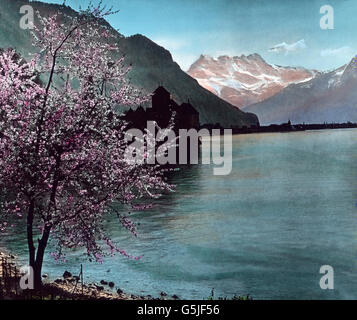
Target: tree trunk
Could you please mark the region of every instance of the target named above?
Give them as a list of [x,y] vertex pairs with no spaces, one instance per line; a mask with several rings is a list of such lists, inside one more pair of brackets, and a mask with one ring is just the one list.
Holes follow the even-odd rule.
[[[27,229],[28,235],[29,252],[30,258],[30,265],[33,269],[34,275],[34,290],[40,290],[42,286],[42,268],[45,250],[46,249],[51,230],[51,225],[46,224],[46,218],[44,222],[45,224],[42,234],[42,238],[38,240],[38,247],[35,259],[35,248],[33,242],[33,227],[34,205],[34,201],[32,201],[29,209]],[[58,184],[58,169],[60,165],[60,154],[56,159],[56,169],[54,177],[54,181],[50,198],[48,212],[50,212],[51,207],[55,205],[55,200],[56,192]]]
[[30,204],[28,213],[27,218],[27,237],[29,252],[29,266],[33,268],[35,268],[35,251],[36,249],[34,245],[33,238],[33,230],[34,210],[34,201],[31,201]]
[[35,266],[33,270],[34,274],[34,290],[39,292],[42,286],[42,280],[41,276],[42,270],[42,265],[38,267],[36,263]]
[[42,237],[38,242],[38,246],[37,253],[34,245],[33,236],[34,207],[34,201],[31,200],[27,217],[27,236],[29,252],[29,266],[33,268],[34,284],[34,290],[40,290],[42,283],[42,268],[45,250],[47,245],[51,229],[50,227],[45,227],[43,232]]
[[43,232],[42,237],[39,241],[39,243],[36,256],[34,271],[34,282],[35,290],[39,290],[41,288],[42,284],[42,268],[45,250],[47,246],[48,241],[51,229],[51,227],[45,227]]

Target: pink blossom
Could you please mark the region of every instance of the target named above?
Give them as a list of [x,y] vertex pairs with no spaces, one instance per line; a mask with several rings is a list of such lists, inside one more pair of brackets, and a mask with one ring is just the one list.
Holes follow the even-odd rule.
[[[34,44],[42,55],[35,54],[29,62],[25,61],[13,50],[0,51],[0,189],[5,192],[0,209],[0,219],[5,220],[12,215],[23,216],[39,223],[38,228],[42,234],[36,248],[46,248],[49,237],[58,245],[58,253],[50,253],[54,259],[63,261],[62,248],[74,248],[85,247],[89,255],[101,263],[103,259],[102,239],[109,239],[103,223],[105,215],[115,212],[121,225],[137,237],[136,224],[117,208],[119,203],[131,206],[135,211],[151,207],[140,203],[143,199],[155,198],[164,192],[172,190],[172,186],[165,182],[162,170],[154,166],[130,164],[124,160],[126,145],[124,138],[126,124],[115,110],[118,104],[140,105],[150,97],[128,83],[127,75],[130,71],[121,55],[115,33],[105,28],[100,19],[112,11],[97,7],[79,17],[66,17],[65,23],[61,15],[40,17],[34,32]],[[126,257],[138,260],[142,257],[134,257],[107,240],[106,244],[113,255],[116,251]],[[0,223],[0,231],[5,230],[8,226],[6,221]],[[53,85],[55,80],[64,79],[62,85]],[[35,252],[30,251],[30,261],[35,261]],[[29,241],[35,241],[30,227]],[[42,74],[43,84],[38,79],[38,73]]]

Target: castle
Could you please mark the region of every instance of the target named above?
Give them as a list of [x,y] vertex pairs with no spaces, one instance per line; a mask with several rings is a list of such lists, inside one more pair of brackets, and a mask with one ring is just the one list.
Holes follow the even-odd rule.
[[161,128],[166,128],[168,125],[173,115],[174,115],[174,130],[183,129],[189,129],[193,128],[197,130],[200,126],[199,117],[199,112],[191,105],[189,101],[180,105],[179,105],[173,100],[171,95],[163,86],[159,86],[153,93],[152,98],[152,104],[151,108],[144,109],[142,106],[138,107],[135,111],[131,109],[125,114],[124,119],[130,123],[134,128],[145,128],[148,120],[156,121]]

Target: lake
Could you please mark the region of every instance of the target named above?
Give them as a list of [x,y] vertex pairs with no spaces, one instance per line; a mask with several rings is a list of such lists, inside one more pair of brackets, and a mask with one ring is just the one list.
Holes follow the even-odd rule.
[[[177,192],[161,198],[153,209],[131,215],[135,221],[140,222],[138,239],[122,229],[115,223],[108,221],[108,228],[114,240],[131,254],[145,256],[139,261],[129,260],[121,256],[107,257],[103,264],[84,262],[85,281],[111,281],[128,293],[158,296],[161,291],[187,299],[197,299],[208,298],[213,287],[217,296],[250,295],[256,299],[357,299],[357,129],[351,129],[284,133],[238,135],[233,137],[233,170],[229,176],[214,176],[211,165],[195,165],[173,174],[171,181],[177,185]],[[84,258],[83,252],[73,251],[67,254],[67,264],[58,264],[47,257],[43,271],[53,279],[62,275],[65,269],[77,275]],[[0,243],[19,256],[20,261],[25,263],[27,258],[25,234],[3,235]],[[319,285],[320,277],[319,270],[322,265],[331,265],[334,269],[334,290],[322,290]]]

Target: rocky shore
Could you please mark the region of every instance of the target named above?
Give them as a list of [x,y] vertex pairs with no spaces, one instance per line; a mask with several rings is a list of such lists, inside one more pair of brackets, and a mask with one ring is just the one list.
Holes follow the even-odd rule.
[[[20,269],[16,263],[16,257],[0,249],[0,299],[38,299],[61,300],[172,300],[179,299],[177,295],[168,296],[165,292],[161,292],[157,298],[150,295],[145,296],[141,296],[125,293],[112,282],[104,280],[101,280],[100,284],[92,283],[82,285],[79,276],[72,276],[71,272],[65,271],[62,278],[59,278],[53,281],[49,280],[47,275],[43,275],[43,287],[40,292],[35,293],[30,290],[21,290],[19,286],[19,280],[21,276]],[[11,266],[12,273],[10,278],[4,279],[5,274],[3,269],[4,265],[6,268]],[[5,283],[11,284],[10,286]]]

